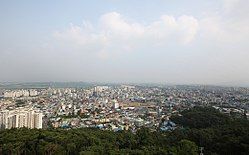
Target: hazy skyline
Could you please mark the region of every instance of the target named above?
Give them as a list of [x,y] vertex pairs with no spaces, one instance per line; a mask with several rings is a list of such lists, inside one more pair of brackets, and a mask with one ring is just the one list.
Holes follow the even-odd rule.
[[249,12],[249,0],[173,0],[143,0],[93,0],[89,1],[83,0],[68,1],[64,0],[51,1],[47,0],[37,2],[29,0],[19,1],[0,1],[0,73],[0,82],[32,82],[65,81],[106,82],[145,82],[179,84],[203,84],[226,85],[249,85]]

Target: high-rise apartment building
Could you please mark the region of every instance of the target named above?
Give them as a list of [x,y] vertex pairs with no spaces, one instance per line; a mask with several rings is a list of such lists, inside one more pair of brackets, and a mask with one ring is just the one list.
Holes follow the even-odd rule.
[[26,108],[19,108],[21,109],[11,110],[5,110],[1,112],[0,113],[0,128],[3,129],[18,128],[22,127],[33,128],[38,128],[38,129],[42,128],[42,120],[43,114],[40,112],[32,109]]

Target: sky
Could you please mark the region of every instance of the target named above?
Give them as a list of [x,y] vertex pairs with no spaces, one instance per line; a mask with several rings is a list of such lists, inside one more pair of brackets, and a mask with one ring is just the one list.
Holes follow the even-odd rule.
[[47,82],[51,81],[66,82],[78,81],[91,82],[120,82],[151,83],[182,84],[241,85],[249,85],[249,0],[147,0],[65,0],[44,0],[40,1],[26,0],[21,1],[15,0],[0,0],[0,82]]

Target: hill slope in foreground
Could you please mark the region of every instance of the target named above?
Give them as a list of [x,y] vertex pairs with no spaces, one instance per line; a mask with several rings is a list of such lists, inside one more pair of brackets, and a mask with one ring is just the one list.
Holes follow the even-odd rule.
[[181,127],[171,132],[151,131],[145,128],[140,129],[136,134],[126,131],[118,132],[104,131],[96,129],[87,128],[66,130],[60,129],[50,129],[46,130],[30,129],[25,128],[5,130],[0,131],[0,154],[60,154],[105,154],[156,154],[160,155],[167,154],[192,155],[200,153],[199,148],[204,147],[203,154],[223,154],[227,155],[232,154],[249,154],[249,121],[244,118],[234,118],[221,113],[213,108],[207,108],[195,107],[195,108],[188,110],[182,112],[182,116],[173,116],[171,119]]

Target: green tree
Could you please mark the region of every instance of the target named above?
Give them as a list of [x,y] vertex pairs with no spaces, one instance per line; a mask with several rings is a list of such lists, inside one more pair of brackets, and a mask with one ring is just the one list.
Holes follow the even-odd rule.
[[198,148],[196,144],[194,142],[187,140],[183,139],[185,140],[181,140],[178,145],[177,150],[177,154],[180,155],[198,155]]

